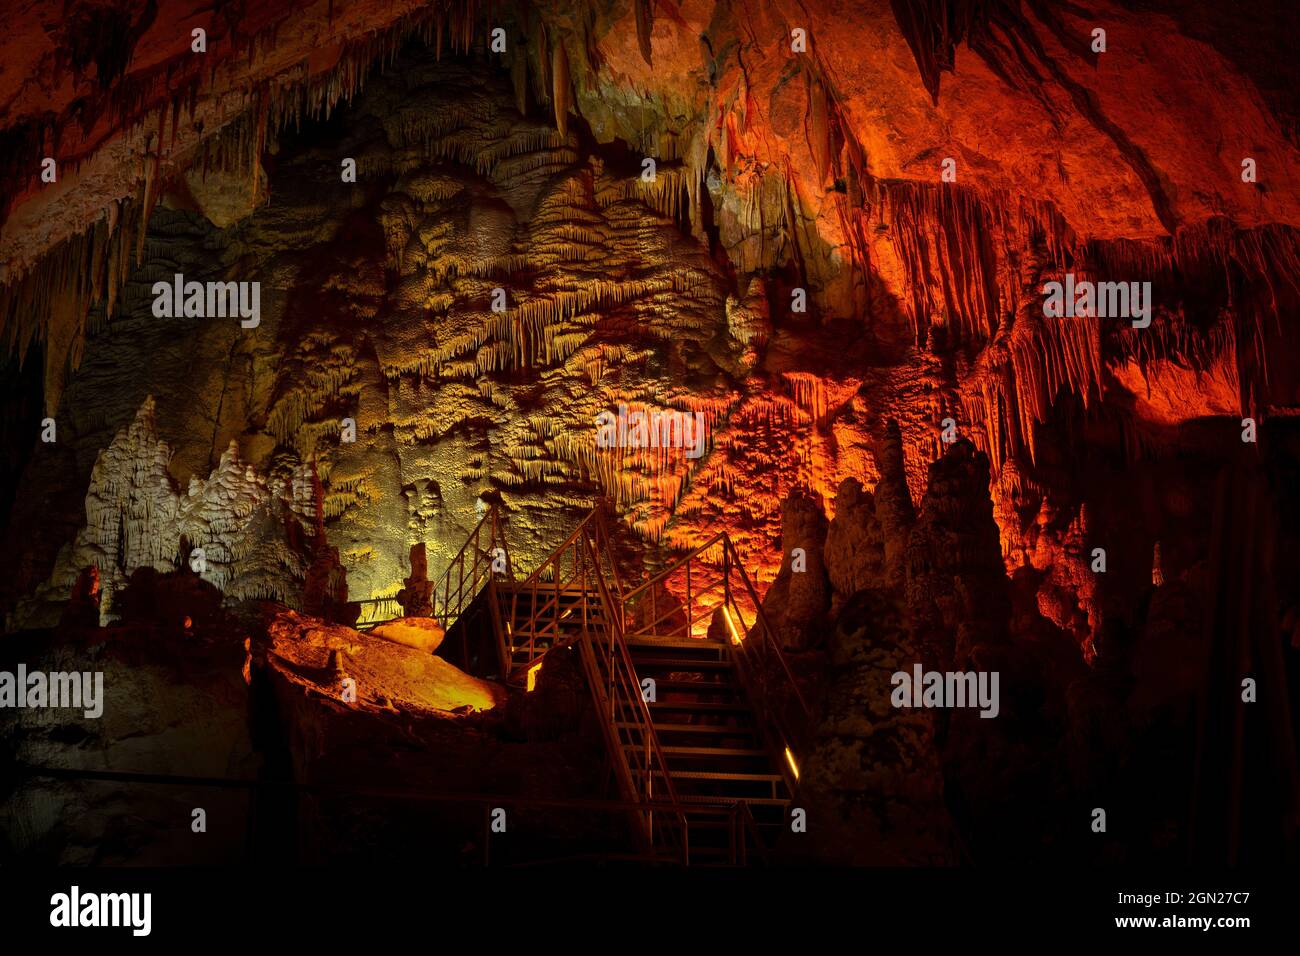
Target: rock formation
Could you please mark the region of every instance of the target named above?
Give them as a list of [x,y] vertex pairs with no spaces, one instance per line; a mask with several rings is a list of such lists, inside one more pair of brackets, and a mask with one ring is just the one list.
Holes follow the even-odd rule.
[[782,565],[764,600],[766,616],[785,647],[799,650],[823,642],[825,631],[825,616],[831,604],[823,553],[827,538],[827,524],[820,502],[806,495],[795,495],[787,499],[782,510]]
[[300,478],[291,489],[282,482],[270,483],[241,460],[233,443],[207,480],[192,478],[185,493],[178,490],[170,474],[171,447],[157,437],[154,401],[148,397],[132,421],[96,459],[85,501],[85,525],[73,543],[62,550],[49,581],[14,613],[13,626],[30,626],[57,620],[60,608],[88,567],[95,570],[101,624],[114,617],[114,597],[139,568],[166,573],[183,565],[232,598],[296,597],[306,572],[292,525],[311,513],[310,486]]
[[901,710],[890,705],[893,673],[909,670],[918,657],[896,596],[882,588],[859,589],[841,609],[828,644],[830,674],[824,697],[824,716],[817,730],[815,746],[802,774],[799,799],[813,821],[807,841],[788,836],[784,844],[794,857],[844,865],[951,865],[961,860],[956,831],[944,801],[944,779],[934,731],[934,712],[922,710]]
[[964,669],[975,659],[981,648],[1005,642],[1010,608],[998,534],[988,490],[988,460],[967,441],[957,441],[945,455],[931,465],[930,479],[919,515],[908,538],[906,589],[910,619],[920,648],[937,670]]
[[[1295,670],[1269,641],[1300,630],[1297,516],[1284,504],[1250,516],[1261,582],[1227,575],[1235,501],[1295,485],[1300,413],[1300,208],[1293,2],[1264,0],[1247,16],[1215,3],[868,2],[568,0],[485,5],[457,0],[295,0],[244,6],[68,0],[55,18],[32,2],[9,11],[0,45],[0,436],[0,606],[7,628],[133,626],[187,640],[215,622],[241,633],[269,600],[321,623],[345,672],[361,666],[332,628],[403,614],[427,620],[431,589],[491,500],[506,519],[514,565],[534,569],[599,497],[611,501],[633,583],[727,530],[793,658],[824,678],[829,709],[810,782],[831,817],[874,788],[872,846],[844,846],[852,860],[988,858],[1028,801],[1092,800],[1140,763],[1177,774],[1160,735],[1178,736],[1209,660]],[[886,714],[875,697],[885,670],[906,656],[930,666],[1002,671],[1006,719]],[[300,771],[349,718],[304,704],[309,678],[264,656]],[[154,313],[154,285],[181,276],[198,283],[258,283],[260,317]],[[1046,307],[1051,284],[1152,291],[1143,308],[1054,315]],[[563,733],[537,712],[500,714],[505,737],[564,736],[581,720],[559,661],[550,673]],[[441,625],[396,624],[376,654],[431,656]],[[1214,610],[1249,604],[1262,646],[1206,625]],[[643,439],[597,440],[603,413],[663,423]],[[363,712],[388,740],[404,740],[396,690]],[[1151,841],[1138,855],[1160,859],[1164,810],[1134,809]],[[657,586],[652,603],[685,620],[684,592]],[[1035,817],[1044,839],[1011,855],[1036,860],[1062,834]],[[892,827],[916,825],[925,838],[912,851],[894,844]],[[915,780],[878,765],[895,746]]]
[[410,559],[411,573],[403,582],[403,588],[398,594],[397,599],[407,617],[430,617],[434,611],[432,603],[434,584],[428,580],[428,570],[425,544],[421,542],[410,547]]

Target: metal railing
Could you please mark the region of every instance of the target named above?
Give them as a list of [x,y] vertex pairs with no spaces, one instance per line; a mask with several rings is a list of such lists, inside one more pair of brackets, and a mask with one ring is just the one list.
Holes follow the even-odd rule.
[[710,631],[725,641],[739,677],[753,706],[770,749],[780,757],[780,766],[792,791],[798,778],[798,761],[811,729],[810,712],[733,542],[725,532],[719,532],[625,595],[623,613],[627,637],[649,636],[683,639],[706,637]]
[[[504,535],[503,522],[497,505],[493,503],[476,525],[431,592],[432,615],[448,631],[488,583],[500,574],[508,578],[513,574],[508,545]],[[405,612],[397,594],[358,600],[362,612],[356,626],[360,629],[368,629],[403,617]],[[493,570],[499,559],[504,562],[504,572]]]
[[512,680],[528,673],[550,650],[576,642],[623,799],[641,808],[634,813],[637,834],[643,853],[686,861],[689,843],[685,816],[679,811],[668,811],[650,806],[665,800],[676,805],[676,795],[661,746],[642,693],[642,689],[623,636],[620,576],[600,506],[591,512],[539,567],[509,588],[508,608],[501,637]]
[[[470,605],[485,585],[493,579],[495,574],[502,573],[508,579],[513,573],[508,545],[504,535],[499,507],[494,502],[479,521],[458,553],[452,559],[432,593],[433,616],[448,630]],[[504,564],[504,571],[494,570],[494,565]]]
[[573,642],[594,622],[595,611],[593,586],[597,570],[590,551],[583,545],[593,518],[590,514],[544,562],[523,579],[510,585],[503,638],[509,675],[514,679],[534,666],[550,649]]
[[[584,631],[581,653],[603,728],[626,799],[646,807],[638,813],[639,827],[650,850],[689,863],[689,833],[687,817],[680,809],[666,813],[648,806],[657,801],[678,804],[675,787],[634,665],[624,639],[615,600],[602,573],[596,573],[593,581],[607,618]],[[579,539],[588,551],[592,567],[600,567],[595,533],[585,533]]]
[[[793,794],[799,775],[799,762],[813,730],[811,712],[786,661],[776,634],[767,619],[760,600],[732,542],[724,535],[723,551],[724,559],[725,601],[721,609],[732,659],[751,703],[760,730],[768,744],[769,750],[779,755],[781,770]],[[752,613],[752,623],[746,625],[744,614]]]
[[[538,567],[521,580],[501,585],[501,597],[492,596],[492,613],[504,673],[515,682],[532,670],[550,650],[576,642],[620,787],[627,802],[642,807],[635,815],[644,851],[689,861],[689,820],[680,810],[669,813],[652,805],[679,801],[626,641],[639,637],[690,639],[712,635],[723,643],[750,702],[764,745],[775,758],[791,793],[798,782],[798,763],[811,726],[809,710],[732,540],[720,532],[635,588],[625,591],[601,506],[596,507]],[[763,845],[747,806],[730,823],[735,840]]]

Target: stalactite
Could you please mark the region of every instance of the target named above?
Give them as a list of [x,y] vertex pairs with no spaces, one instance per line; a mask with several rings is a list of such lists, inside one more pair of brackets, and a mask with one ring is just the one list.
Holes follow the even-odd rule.
[[143,196],[141,204],[142,212],[135,252],[136,262],[143,260],[147,226],[150,219],[158,196],[160,160],[159,152],[161,145],[157,149],[148,150],[143,159],[144,172],[143,179]]
[[820,185],[825,183],[830,172],[832,148],[829,114],[829,105],[827,92],[819,79],[811,75],[808,79],[809,88],[811,123],[811,149]]
[[1155,289],[1165,289],[1192,281],[1207,281],[1219,277],[1226,290],[1225,317],[1204,328],[1164,322],[1142,332],[1153,334],[1124,333],[1121,345],[1127,354],[1146,361],[1148,355],[1170,357],[1194,369],[1206,368],[1232,344],[1242,415],[1257,415],[1278,381],[1284,394],[1295,383],[1284,384],[1289,374],[1283,357],[1296,351],[1296,330],[1282,324],[1280,317],[1300,307],[1300,230],[1279,224],[1238,230],[1225,220],[1214,219],[1203,225],[1178,229],[1172,237],[1143,241],[1090,242],[1085,253],[1111,279],[1141,278],[1152,282]]
[[654,14],[653,9],[654,0],[633,0],[639,49],[647,65],[652,65],[652,55],[651,38]]
[[947,185],[942,187],[909,183],[889,183],[884,193],[894,246],[905,270],[911,299],[909,306],[919,342],[925,342],[929,325],[938,317],[949,331],[950,343],[987,340],[994,333],[1003,300],[999,286],[997,262],[992,243],[993,211],[972,191]]
[[546,22],[534,7],[530,5],[523,8],[527,34],[526,54],[530,57],[528,73],[532,82],[532,98],[535,103],[550,104],[552,95],[551,47]]
[[563,41],[558,37],[552,49],[553,104],[557,129],[561,136],[567,137],[568,129],[568,114],[571,104],[571,81],[568,57]]
[[799,409],[806,413],[810,422],[820,425],[825,423],[847,403],[851,401],[861,384],[861,380],[851,379],[841,382],[807,372],[784,372],[782,377],[792,390],[794,400]]

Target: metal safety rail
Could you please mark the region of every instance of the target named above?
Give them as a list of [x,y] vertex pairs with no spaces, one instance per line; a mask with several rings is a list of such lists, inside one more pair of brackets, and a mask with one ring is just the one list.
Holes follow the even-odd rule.
[[[502,673],[511,683],[529,685],[548,652],[576,644],[623,800],[640,808],[632,815],[641,852],[659,859],[691,862],[691,813],[717,817],[716,801],[730,801],[730,839],[753,842],[758,826],[740,798],[698,796],[692,812],[683,811],[673,773],[689,779],[696,790],[702,780],[724,785],[784,779],[787,794],[794,792],[811,724],[808,709],[733,541],[721,532],[635,588],[624,588],[602,507],[596,507],[538,567],[521,580],[491,572],[493,547],[505,548],[493,508],[469,540],[440,583],[438,609],[454,621],[480,592],[488,603]],[[732,772],[725,767],[671,769],[635,662],[648,646],[697,641],[715,646],[724,659],[714,665],[732,669],[751,713],[760,745],[769,756],[773,770]],[[741,754],[735,747],[717,751],[679,745],[676,760],[717,753],[719,760]],[[716,712],[731,705],[698,700],[700,712]],[[773,784],[767,803],[780,803]],[[681,662],[688,669],[703,665]]]
[[790,669],[733,541],[722,531],[672,563],[668,568],[625,595],[623,617],[628,640],[644,635],[687,639],[704,637],[711,632],[725,640],[770,747],[781,757],[780,763],[792,791],[799,775],[798,764],[811,731],[811,713]]

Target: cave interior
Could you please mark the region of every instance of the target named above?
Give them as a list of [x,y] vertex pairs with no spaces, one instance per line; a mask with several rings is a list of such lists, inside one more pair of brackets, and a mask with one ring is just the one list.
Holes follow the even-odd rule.
[[[4,332],[0,480],[0,670],[103,673],[102,715],[1,702],[2,861],[90,864],[406,859],[457,865],[561,859],[890,865],[1294,862],[1300,818],[1296,692],[1300,669],[1300,108],[1294,4],[1267,0],[1242,18],[1209,1],[847,0],[289,0],[201,5],[185,0],[75,0],[15,8],[0,57],[0,318]],[[899,674],[978,674],[980,705],[898,704]],[[198,840],[193,807],[215,834]]]

